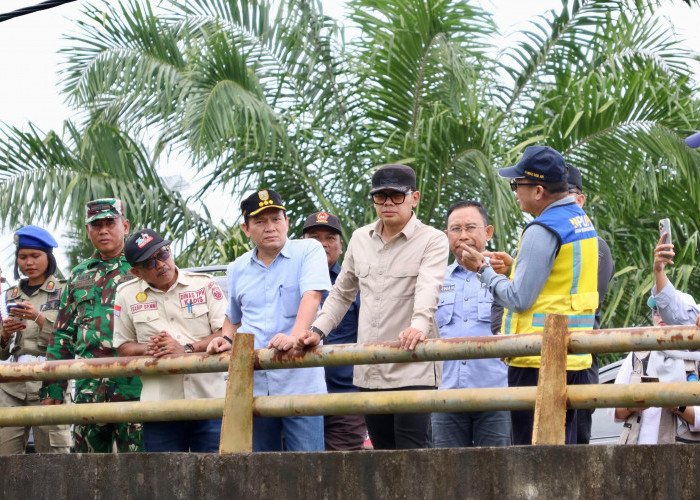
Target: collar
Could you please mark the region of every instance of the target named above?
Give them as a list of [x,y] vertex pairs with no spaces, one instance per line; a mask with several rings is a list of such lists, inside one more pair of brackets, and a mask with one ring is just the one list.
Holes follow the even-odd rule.
[[541,215],[548,210],[555,207],[560,206],[568,205],[574,203],[575,205],[576,201],[575,198],[570,195],[555,201],[550,204],[546,207],[544,209],[540,214]]
[[341,271],[342,269],[337,260],[329,269],[329,272],[334,273],[337,277]]
[[463,273],[467,274],[471,273],[476,274],[471,271],[468,270],[459,264],[458,263],[456,259],[455,259],[452,264],[448,265],[447,270],[447,274],[448,276],[452,276],[459,273]]
[[[421,224],[414,212],[412,212],[409,220],[401,230],[396,236],[403,234],[406,239],[410,239],[415,233],[418,228]],[[381,219],[378,219],[370,230],[370,237],[374,237],[374,235],[381,236],[383,228],[383,223]]]
[[[281,255],[283,257],[288,259],[292,257],[291,253],[290,244],[290,238],[286,237],[284,246],[282,248],[272,261],[271,264]],[[266,267],[264,263],[258,258],[257,253],[257,245],[251,252],[251,261],[255,261],[257,263]]]
[[145,291],[149,289],[157,293],[165,293],[169,292],[175,288],[179,284],[186,286],[191,285],[191,280],[189,276],[186,276],[184,272],[176,266],[177,271],[178,273],[176,281],[173,284],[168,290],[164,291],[150,285],[148,282],[141,278],[139,280],[140,291]]

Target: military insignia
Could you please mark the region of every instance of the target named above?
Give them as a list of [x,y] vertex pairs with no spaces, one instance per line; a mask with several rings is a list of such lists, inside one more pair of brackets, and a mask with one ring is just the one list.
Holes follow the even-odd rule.
[[55,284],[53,281],[49,281],[46,286],[46,291],[51,291],[55,288]]
[[316,221],[318,223],[326,223],[328,222],[329,214],[325,212],[322,211],[317,214]]
[[136,296],[136,298],[137,302],[141,303],[146,301],[147,297],[147,294],[143,292],[139,292]]
[[211,287],[211,291],[213,296],[216,300],[222,300],[223,298],[223,294],[221,288],[217,285],[215,283],[213,287]]
[[114,316],[120,317],[121,313],[121,307],[117,305],[115,305],[113,309],[114,313]]
[[258,196],[261,201],[267,201],[269,198],[269,194],[267,190],[262,190],[258,192]]
[[141,233],[141,235],[136,241],[138,248],[142,248],[154,239],[153,236],[149,235],[145,233]]
[[19,296],[19,289],[16,285],[15,287],[11,289],[9,296],[10,300]]
[[17,245],[18,245],[19,241],[19,234],[18,236],[15,232],[14,239],[14,244]]

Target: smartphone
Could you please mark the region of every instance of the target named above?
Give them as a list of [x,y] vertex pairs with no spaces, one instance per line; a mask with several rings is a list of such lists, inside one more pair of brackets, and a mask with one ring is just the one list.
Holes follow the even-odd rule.
[[672,244],[671,232],[670,219],[666,218],[659,221],[659,230],[660,236],[666,233],[662,243],[667,244]]
[[10,302],[6,304],[7,310],[7,315],[5,316],[10,316],[14,318],[14,319],[18,319],[13,315],[13,309],[17,308],[18,309],[24,309],[24,306],[18,304],[14,302]]
[[644,383],[652,383],[659,382],[659,378],[658,377],[646,376],[641,376],[641,382]]

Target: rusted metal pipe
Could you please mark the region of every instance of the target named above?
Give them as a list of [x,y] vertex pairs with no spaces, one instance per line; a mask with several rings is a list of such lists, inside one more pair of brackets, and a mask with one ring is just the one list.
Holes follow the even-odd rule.
[[677,382],[673,383],[608,384],[596,385],[572,385],[567,387],[567,407],[572,408],[608,408],[661,407],[692,406],[700,406],[700,382]]
[[[541,334],[473,337],[428,340],[419,344],[414,351],[405,351],[399,348],[399,342],[333,345],[313,348],[303,354],[283,353],[274,350],[260,349],[255,351],[255,369],[263,369],[391,363],[536,355],[540,353],[542,342]],[[123,376],[139,376],[165,374],[198,373],[227,371],[229,358],[227,354],[212,356],[200,353],[181,356],[168,356],[158,359],[147,357],[112,358],[53,361],[38,363],[14,363],[0,364],[0,382],[39,380],[58,380]],[[624,352],[635,350],[692,349],[700,348],[700,329],[693,326],[669,326],[653,328],[639,328],[570,333],[570,353],[598,352]]]

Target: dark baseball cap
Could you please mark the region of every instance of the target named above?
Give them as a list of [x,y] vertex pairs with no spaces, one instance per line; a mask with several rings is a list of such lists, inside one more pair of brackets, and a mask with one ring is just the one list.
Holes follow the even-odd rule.
[[696,148],[700,147],[700,132],[698,132],[686,138],[685,141],[686,145],[691,148]]
[[302,234],[304,234],[309,230],[313,228],[325,228],[333,230],[339,234],[342,234],[342,231],[339,218],[325,211],[321,211],[312,214],[307,217],[302,230]]
[[275,208],[285,210],[284,204],[280,195],[275,191],[271,189],[262,189],[252,194],[241,202],[241,212],[244,217],[248,217],[256,215],[266,209],[271,208]]
[[582,178],[581,174],[578,168],[567,164],[568,172],[567,172],[569,187],[572,188],[572,187],[577,188],[583,193]]
[[146,228],[135,232],[126,240],[124,253],[127,260],[131,266],[144,261],[151,257],[161,248],[171,243],[171,241],[164,239],[155,231],[151,229]]
[[416,178],[414,170],[406,165],[392,164],[388,164],[380,167],[372,176],[372,187],[370,194],[385,190],[391,190],[406,193],[416,189]]
[[499,176],[507,178],[521,178],[523,177],[536,180],[543,182],[561,182],[567,178],[567,166],[564,159],[560,153],[552,148],[547,146],[530,146],[526,148],[522,157],[515,166],[502,168],[498,170]]

